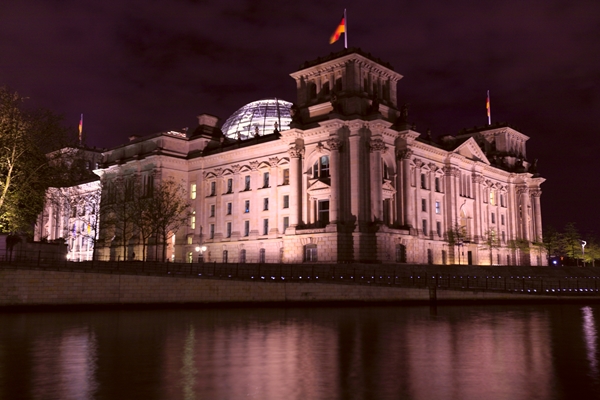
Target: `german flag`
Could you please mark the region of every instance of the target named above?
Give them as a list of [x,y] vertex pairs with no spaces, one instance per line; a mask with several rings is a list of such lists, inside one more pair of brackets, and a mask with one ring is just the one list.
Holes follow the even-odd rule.
[[345,17],[343,16],[340,23],[339,24],[334,32],[330,38],[330,44],[334,43],[340,38],[341,34],[346,32],[346,30]]

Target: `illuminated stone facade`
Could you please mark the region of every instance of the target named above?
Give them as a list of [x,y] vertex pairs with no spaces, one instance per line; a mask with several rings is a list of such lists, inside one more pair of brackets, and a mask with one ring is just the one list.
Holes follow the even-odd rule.
[[[264,134],[264,128],[252,137],[249,128],[244,136],[225,137],[217,127],[217,119],[207,115],[199,116],[199,127],[192,132],[166,132],[142,138],[133,138],[129,143],[106,152],[98,173],[109,180],[131,176],[155,183],[172,176],[187,187],[194,218],[186,227],[178,230],[168,256],[174,260],[231,262],[383,262],[489,264],[545,264],[545,255],[532,243],[541,240],[540,184],[544,181],[526,159],[526,136],[507,126],[490,126],[435,141],[410,127],[406,108],[398,106],[396,88],[401,77],[391,66],[356,49],[348,50],[307,63],[291,75],[297,86],[297,100],[289,110],[292,121],[288,126],[273,126],[273,134]],[[105,249],[99,249],[105,257],[132,257]],[[131,251],[140,254],[139,245],[132,241]],[[198,253],[195,248],[203,246],[207,249]]]

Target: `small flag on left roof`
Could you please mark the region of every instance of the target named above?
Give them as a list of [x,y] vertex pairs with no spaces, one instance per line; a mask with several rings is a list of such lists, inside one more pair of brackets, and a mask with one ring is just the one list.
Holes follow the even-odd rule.
[[83,120],[83,115],[82,113],[80,117],[79,128],[79,142],[81,145],[82,140],[82,136]]

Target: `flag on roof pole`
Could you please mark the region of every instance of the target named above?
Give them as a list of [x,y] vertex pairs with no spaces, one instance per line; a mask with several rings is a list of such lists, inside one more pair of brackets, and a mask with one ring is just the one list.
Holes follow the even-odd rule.
[[344,14],[341,20],[341,21],[334,32],[330,38],[330,44],[332,44],[339,40],[341,34],[344,33],[345,35],[345,48],[347,48],[347,33],[346,14],[346,10],[344,10]]
[[491,111],[490,98],[489,89],[487,92],[486,110],[487,110],[488,125],[491,125]]
[[79,142],[80,146],[82,142],[82,134],[83,118],[83,114],[81,114],[79,125]]

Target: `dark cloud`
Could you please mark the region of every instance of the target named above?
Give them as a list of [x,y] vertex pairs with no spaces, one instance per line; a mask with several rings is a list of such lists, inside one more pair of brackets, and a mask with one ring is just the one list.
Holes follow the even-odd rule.
[[600,112],[598,89],[600,60],[596,42],[600,36],[600,3],[593,1],[530,0],[495,2],[451,1],[396,1],[386,0],[334,2],[302,1],[297,2],[185,0],[126,0],[118,2],[24,0],[0,4],[0,82],[30,97],[35,104],[62,113],[75,128],[81,112],[85,113],[85,128],[91,145],[112,146],[123,143],[130,134],[142,134],[194,125],[196,115],[206,112],[225,118],[241,106],[253,100],[273,96],[295,101],[295,84],[289,76],[303,62],[340,49],[342,44],[328,45],[328,39],[343,13],[344,7],[348,7],[349,43],[391,63],[404,77],[398,87],[399,102],[411,104],[410,117],[421,132],[430,128],[434,136],[457,133],[460,129],[485,124],[485,92],[491,91],[493,121],[508,121],[530,137],[529,158],[539,158],[540,173],[549,180],[544,184],[543,209],[546,223],[560,227],[573,220],[584,230],[593,229],[598,219],[594,198],[600,187],[595,171],[599,169],[596,121]]

